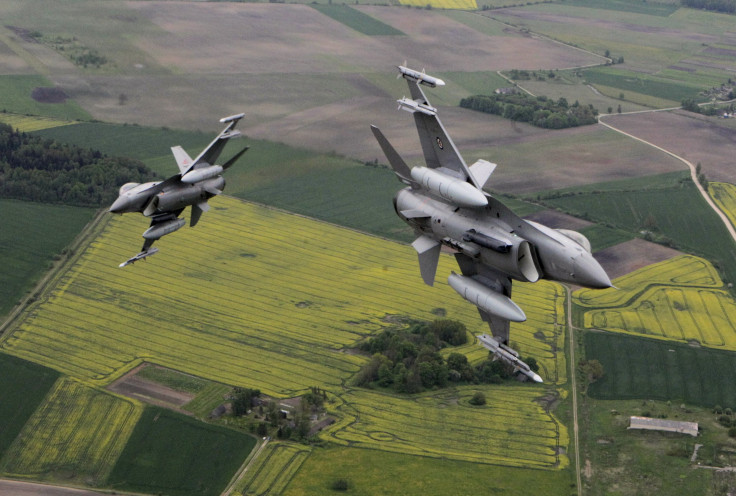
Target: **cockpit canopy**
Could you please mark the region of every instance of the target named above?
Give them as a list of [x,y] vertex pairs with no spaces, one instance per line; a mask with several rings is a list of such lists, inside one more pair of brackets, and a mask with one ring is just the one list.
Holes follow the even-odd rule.
[[122,195],[128,191],[140,185],[140,183],[136,183],[132,182],[131,183],[127,183],[120,187],[119,191],[119,195]]

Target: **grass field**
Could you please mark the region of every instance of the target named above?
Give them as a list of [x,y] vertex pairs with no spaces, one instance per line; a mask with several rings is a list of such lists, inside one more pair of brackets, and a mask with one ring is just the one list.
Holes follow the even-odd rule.
[[[442,279],[454,269],[454,259],[443,257],[434,289],[421,284],[412,248],[345,229],[226,198],[217,198],[206,220],[195,229],[183,229],[175,238],[160,240],[161,253],[156,259],[121,270],[116,266],[137,250],[142,219],[134,216],[112,217],[103,235],[93,243],[50,295],[15,332],[5,334],[2,348],[20,356],[34,358],[71,375],[105,385],[137,363],[144,360],[226,384],[255,387],[267,393],[287,396],[311,386],[336,386],[357,371],[366,358],[340,352],[366,335],[389,325],[390,315],[410,315],[415,318],[433,319],[432,309],[445,308],[448,317],[462,320],[472,332],[485,331],[474,308],[456,296]],[[559,336],[558,315],[535,315],[536,302],[561,291],[540,285],[517,285],[518,302],[530,315],[529,327],[519,326],[512,338],[524,352],[537,353],[543,367],[549,370],[564,369],[557,354],[550,352]],[[155,334],[146,315],[156,315]],[[541,328],[543,339],[533,337]],[[182,313],[182,301],[186,301],[187,311]]]
[[12,477],[81,483],[91,486],[103,485],[126,444],[142,412],[142,407],[134,402],[88,386],[69,378],[62,378],[56,384],[45,401],[35,412],[8,451],[0,464],[0,472]]
[[675,186],[652,189],[609,191],[585,193],[546,200],[547,203],[573,215],[588,219],[639,235],[643,232],[651,232],[655,240],[658,236],[670,239],[677,249],[707,258],[716,265],[723,274],[724,282],[736,282],[736,246],[721,221],[711,210],[691,182],[687,181]]
[[0,352],[0,399],[0,423],[3,427],[0,431],[0,465],[8,449],[33,413],[40,404],[59,376],[56,371]]
[[655,97],[673,102],[677,107],[683,99],[691,98],[698,99],[698,94],[704,87],[696,85],[684,84],[676,80],[667,80],[663,78],[610,67],[599,67],[586,70],[582,73],[586,80],[594,85],[601,85],[606,87],[615,88],[626,94],[632,92]]
[[[375,449],[386,451],[503,466],[548,469],[563,469],[570,463],[565,453],[569,440],[566,428],[535,401],[544,394],[538,387],[503,385],[499,386],[470,386],[413,396],[409,399],[365,390],[354,390],[341,395],[345,403],[337,408],[344,417],[320,437],[346,446]],[[468,402],[476,391],[482,391],[489,400],[485,406],[472,406]]]
[[347,5],[327,5],[311,4],[312,7],[323,14],[363,34],[370,36],[403,35],[402,32],[370,16]]
[[723,350],[736,350],[736,303],[731,295],[721,288],[722,284],[711,265],[704,260],[688,256],[683,256],[646,267],[616,280],[616,288],[594,292],[583,289],[574,293],[574,302],[583,307],[583,325],[587,328],[596,328],[701,345]]
[[299,444],[271,441],[248,469],[248,473],[235,488],[236,494],[247,495],[254,495],[283,494],[286,487],[305,461],[313,451],[310,447]]
[[301,496],[317,494],[330,494],[332,486],[337,479],[347,479],[349,488],[347,494],[366,496],[378,494],[394,496],[421,496],[431,494],[531,494],[542,496],[554,496],[574,494],[570,472],[503,467],[453,460],[423,457],[365,449],[331,446],[325,449],[315,449],[283,493],[286,496]]
[[[622,495],[652,494],[674,496],[711,495],[723,495],[714,483],[713,470],[696,469],[696,465],[711,466],[724,464],[720,457],[733,449],[734,443],[726,434],[727,429],[717,423],[711,409],[702,409],[688,405],[684,407],[676,401],[630,400],[605,401],[587,398],[582,402],[580,411],[581,459],[584,463],[583,493],[587,495],[604,495],[613,492]],[[664,417],[670,420],[697,421],[701,429],[697,438],[681,434],[634,430],[628,430],[631,415],[641,416]],[[701,444],[695,464],[690,461],[696,444]]]
[[604,367],[605,375],[589,387],[588,394],[595,399],[653,399],[711,408],[716,405],[736,408],[736,363],[733,352],[694,347],[689,345],[599,332],[587,332],[584,337],[585,355],[587,359],[598,359]]
[[0,210],[3,214],[0,218],[0,255],[4,262],[0,267],[0,279],[3,283],[0,287],[0,316],[7,314],[32,287],[47,269],[53,258],[69,245],[82,228],[92,219],[95,213],[94,209],[0,199]]
[[108,480],[107,486],[114,489],[156,494],[218,496],[255,445],[254,437],[228,429],[207,424],[168,410],[148,406],[143,413]]
[[65,121],[82,120],[88,120],[91,116],[72,100],[68,100],[64,103],[42,103],[35,100],[30,96],[35,87],[50,87],[54,86],[44,77],[35,75],[0,75],[0,111],[18,114],[25,114],[48,117]]

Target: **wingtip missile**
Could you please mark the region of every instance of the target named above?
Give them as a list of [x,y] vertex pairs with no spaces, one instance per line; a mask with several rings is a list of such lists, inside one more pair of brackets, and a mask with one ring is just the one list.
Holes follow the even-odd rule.
[[398,66],[398,68],[401,76],[417,81],[418,84],[426,85],[432,87],[440,86],[444,86],[445,82],[441,79],[428,75],[422,71],[422,72],[414,70],[402,65]]
[[227,123],[237,121],[243,118],[245,114],[244,113],[241,113],[233,115],[220,119],[219,123]]

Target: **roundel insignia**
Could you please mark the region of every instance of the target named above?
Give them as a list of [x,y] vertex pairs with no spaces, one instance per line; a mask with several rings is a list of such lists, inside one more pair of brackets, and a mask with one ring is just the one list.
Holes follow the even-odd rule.
[[436,140],[437,144],[440,149],[443,149],[443,143],[439,136],[438,138],[437,136]]

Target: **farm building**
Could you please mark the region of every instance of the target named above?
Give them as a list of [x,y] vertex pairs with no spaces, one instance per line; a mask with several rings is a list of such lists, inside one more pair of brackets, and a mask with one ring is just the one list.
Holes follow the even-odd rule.
[[698,432],[698,422],[674,421],[667,420],[645,417],[631,416],[629,429],[642,429],[681,433],[693,436],[697,436]]

